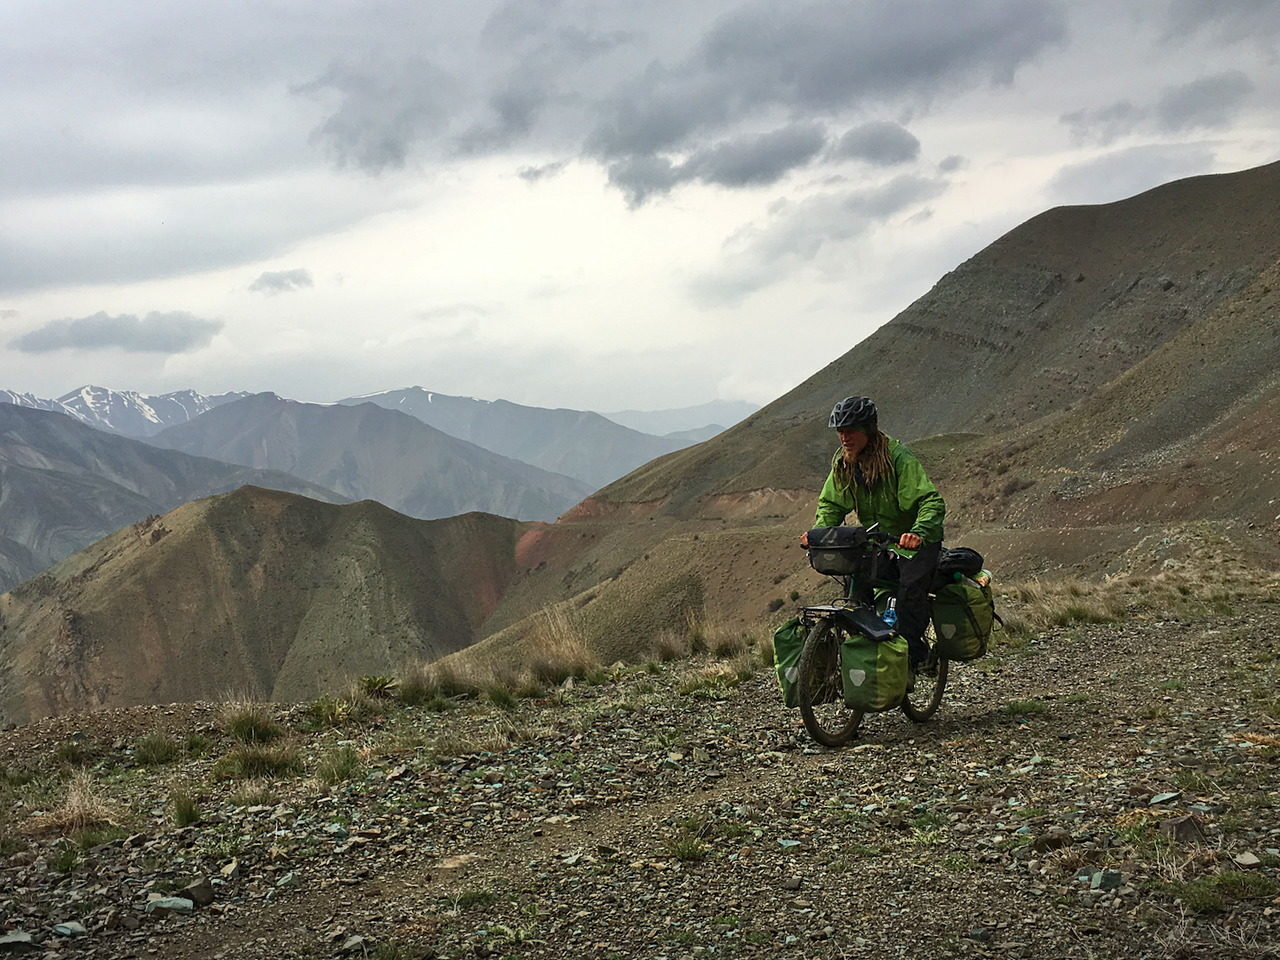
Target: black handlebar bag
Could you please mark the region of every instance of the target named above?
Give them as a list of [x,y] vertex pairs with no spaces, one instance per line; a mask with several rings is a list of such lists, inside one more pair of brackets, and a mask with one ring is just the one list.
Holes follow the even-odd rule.
[[843,577],[852,576],[861,578],[866,574],[871,558],[866,528],[862,526],[815,527],[807,533],[809,562],[815,571],[828,576]]

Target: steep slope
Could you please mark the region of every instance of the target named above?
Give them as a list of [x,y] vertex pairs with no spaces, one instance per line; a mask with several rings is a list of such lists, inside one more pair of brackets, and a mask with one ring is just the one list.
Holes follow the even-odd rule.
[[661,438],[620,425],[594,412],[525,406],[504,400],[489,401],[443,395],[417,386],[339,401],[345,405],[369,403],[406,413],[445,433],[497,453],[577,479],[595,489],[618,478],[651,459],[696,442],[693,438]]
[[355,499],[370,498],[417,518],[435,518],[479,510],[522,519],[552,519],[590,492],[583,483],[493,453],[443,433],[410,416],[368,403],[355,406],[307,404],[284,400],[272,394],[260,394],[213,409],[190,423],[169,428],[151,440],[157,445],[265,469],[285,470]]
[[302,493],[322,500],[341,501],[342,497],[319,486],[279,472],[256,470],[157,448],[142,442],[100,432],[59,413],[0,403],[0,588],[6,589],[124,525],[170,509],[186,501],[251,483]]
[[408,658],[440,656],[474,641],[478,627],[518,571],[512,548],[520,523],[479,513],[438,521],[414,521],[371,501],[337,507],[281,492],[247,487],[200,501],[123,529],[0,598],[0,721],[110,706],[218,698],[236,690],[283,699],[300,699],[339,688],[346,679],[369,673],[391,673]]
[[[810,489],[831,451],[823,414],[837,398],[854,393],[872,396],[882,409],[882,426],[905,439],[954,432],[1002,433],[1084,399],[1253,284],[1280,252],[1280,162],[1243,172],[1178,181],[1110,205],[1050,209],[1010,232],[941,279],[933,289],[876,332],[784,396],[716,438],[643,467],[595,495],[606,503],[656,503],[664,513],[689,517],[720,496],[773,489]],[[1178,371],[1179,379],[1197,379],[1196,367]]]

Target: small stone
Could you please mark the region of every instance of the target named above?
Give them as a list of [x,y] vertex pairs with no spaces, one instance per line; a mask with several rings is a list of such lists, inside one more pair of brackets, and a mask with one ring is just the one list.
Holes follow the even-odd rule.
[[336,954],[341,956],[362,955],[367,953],[368,942],[365,937],[358,935],[354,935],[347,938],[336,950]]
[[800,877],[796,877],[792,876],[784,880],[781,887],[786,890],[799,890],[802,885],[802,881]]
[[211,882],[208,878],[198,878],[179,891],[178,896],[188,898],[198,907],[208,906],[214,902],[215,894]]
[[1090,879],[1090,890],[1102,892],[1117,890],[1123,885],[1123,878],[1120,871],[1107,869],[1095,872]]
[[220,874],[227,879],[235,879],[241,874],[241,868],[238,859],[234,859],[220,868]]
[[162,897],[146,904],[145,909],[146,913],[159,915],[178,914],[182,915],[192,913],[196,907],[193,901],[184,897]]
[[65,937],[78,937],[87,935],[87,930],[82,923],[74,921],[70,921],[62,923],[55,924],[52,929],[54,934]]
[[15,954],[20,952],[35,951],[39,949],[34,943],[31,935],[20,929],[0,936],[0,954],[7,953]]
[[1181,797],[1181,792],[1175,791],[1173,792],[1166,792],[1158,793],[1152,796],[1149,801],[1149,805],[1157,805],[1169,803],[1178,799]]
[[1160,830],[1161,834],[1179,843],[1193,843],[1202,842],[1205,838],[1199,817],[1193,814],[1169,819],[1160,822]]
[[1244,852],[1233,856],[1232,859],[1237,866],[1246,869],[1252,869],[1261,866],[1261,859],[1251,852]]
[[986,942],[992,939],[992,932],[989,928],[981,927],[971,929],[965,934],[965,938],[981,942]]

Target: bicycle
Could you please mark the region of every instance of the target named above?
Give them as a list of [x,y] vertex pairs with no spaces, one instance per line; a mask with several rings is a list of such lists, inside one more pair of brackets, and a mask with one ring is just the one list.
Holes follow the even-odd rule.
[[[877,643],[893,637],[893,630],[881,619],[882,605],[896,590],[896,581],[878,575],[893,538],[872,526],[837,528],[848,542],[845,546],[810,546],[809,551],[812,566],[841,583],[844,595],[831,603],[805,607],[801,609],[800,621],[809,628],[799,660],[797,682],[799,707],[805,728],[815,741],[829,747],[842,747],[857,735],[865,712],[844,705],[840,652],[845,638],[857,632]],[[932,623],[924,635],[930,651],[921,671],[899,707],[912,722],[924,723],[939,709],[948,678],[948,660],[938,655]]]

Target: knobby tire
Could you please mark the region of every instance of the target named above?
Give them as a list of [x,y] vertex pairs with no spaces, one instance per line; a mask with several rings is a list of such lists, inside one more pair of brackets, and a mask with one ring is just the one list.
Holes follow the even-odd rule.
[[[936,677],[930,677],[919,673],[916,677],[916,689],[905,696],[901,706],[903,712],[912,722],[923,723],[930,719],[936,712],[940,706],[947,681],[949,661],[940,657],[936,659],[937,667]],[[931,660],[936,654],[936,638],[931,623],[925,632],[925,639],[929,642]]]

